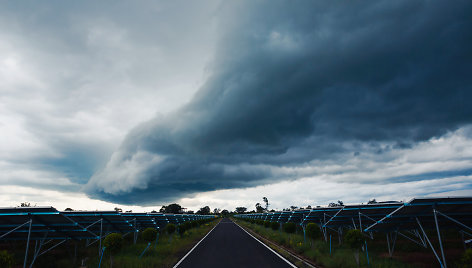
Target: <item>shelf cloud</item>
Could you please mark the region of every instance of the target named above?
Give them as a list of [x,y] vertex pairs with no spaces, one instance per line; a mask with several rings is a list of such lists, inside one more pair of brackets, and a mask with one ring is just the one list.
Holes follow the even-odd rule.
[[[91,197],[128,204],[146,204],[191,196],[205,191],[252,187],[330,173],[330,180],[358,183],[400,182],[435,179],[449,175],[448,170],[428,171],[420,169],[409,174],[377,175],[375,165],[404,157],[406,153],[413,153],[426,144],[443,139],[459,139],[465,144],[471,141],[472,107],[470,103],[472,96],[472,34],[472,2],[458,1],[454,3],[425,1],[300,2],[296,5],[286,1],[221,3],[217,17],[218,24],[216,45],[212,61],[207,65],[208,77],[189,102],[172,112],[158,116],[132,129],[104,167],[94,174],[83,189]],[[470,170],[461,165],[449,165],[455,176],[470,175]],[[372,177],[356,176],[334,176],[338,173],[351,174],[364,168],[372,173]],[[341,168],[330,171],[318,170],[328,166]]]

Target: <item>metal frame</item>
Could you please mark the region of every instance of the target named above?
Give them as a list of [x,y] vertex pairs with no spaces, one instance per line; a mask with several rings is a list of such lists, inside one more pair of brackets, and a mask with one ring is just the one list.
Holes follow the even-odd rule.
[[[459,225],[463,244],[466,250],[466,242],[464,235],[472,236],[472,197],[454,197],[452,198],[417,198],[405,203],[395,202],[333,207],[318,207],[305,212],[294,210],[288,218],[289,221],[296,222],[296,213],[304,215],[298,223],[304,228],[308,222],[314,222],[319,224],[324,240],[328,242],[328,231],[332,231],[338,234],[340,245],[343,229],[359,229],[368,238],[373,239],[373,232],[381,232],[386,234],[387,242],[387,247],[390,257],[393,256],[398,236],[406,239],[424,248],[430,247],[441,267],[447,268],[445,251],[440,228],[455,228]],[[240,218],[260,219],[275,221],[282,221],[287,217],[281,217],[282,212],[246,214],[235,215]],[[427,228],[435,231],[438,242],[439,248],[434,248],[430,238],[425,231],[425,223]],[[450,225],[446,225],[444,221],[439,221],[442,216]],[[461,217],[467,222],[461,222]],[[401,213],[407,213],[403,217]],[[454,211],[461,208],[464,210]],[[443,212],[441,207],[445,208]]]

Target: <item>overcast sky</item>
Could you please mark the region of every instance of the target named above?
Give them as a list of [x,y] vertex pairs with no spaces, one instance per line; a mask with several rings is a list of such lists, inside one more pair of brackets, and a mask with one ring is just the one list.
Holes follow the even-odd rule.
[[349,203],[364,203],[373,198],[380,200],[407,200],[416,196],[472,196],[472,32],[472,3],[468,1],[443,2],[429,1],[369,1],[355,2],[333,1],[213,1],[206,1],[73,2],[45,1],[0,2],[0,206],[14,206],[26,201],[39,205],[51,205],[59,209],[112,209],[116,206],[137,211],[155,209],[175,201],[192,210],[206,205],[231,210],[239,205],[251,208],[266,195],[273,208],[327,204],[339,200]]

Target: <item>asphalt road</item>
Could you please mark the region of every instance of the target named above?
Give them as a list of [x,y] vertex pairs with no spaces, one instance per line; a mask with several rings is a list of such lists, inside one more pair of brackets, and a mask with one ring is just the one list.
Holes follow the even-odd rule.
[[248,234],[229,219],[224,218],[201,242],[190,254],[186,256],[183,260],[177,267],[182,268],[211,267],[256,267],[261,268],[265,267],[276,268],[284,268],[293,267]]

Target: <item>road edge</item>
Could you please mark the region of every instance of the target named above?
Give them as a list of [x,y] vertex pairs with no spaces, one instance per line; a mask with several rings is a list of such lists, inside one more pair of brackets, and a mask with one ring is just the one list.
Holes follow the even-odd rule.
[[173,268],[177,268],[183,261],[202,241],[220,224],[221,220],[220,218],[220,220],[205,236],[199,241],[183,256],[173,267]]
[[254,236],[238,224],[234,221],[230,219],[230,220],[245,232],[257,241],[263,245],[273,253],[290,265],[292,267],[298,268],[298,267],[281,255],[273,249]]
[[[250,234],[250,235],[254,237],[256,236],[258,237],[265,242],[270,244],[288,254],[292,257],[302,262],[307,266],[313,268],[319,268],[319,266],[314,266],[316,265],[312,263],[291,252],[285,248],[275,243],[260,235],[256,233],[252,230],[248,228],[249,230],[248,232],[246,229],[235,222],[233,221],[236,224],[241,228]],[[267,246],[269,246],[268,245],[262,242],[260,243],[262,243]]]

